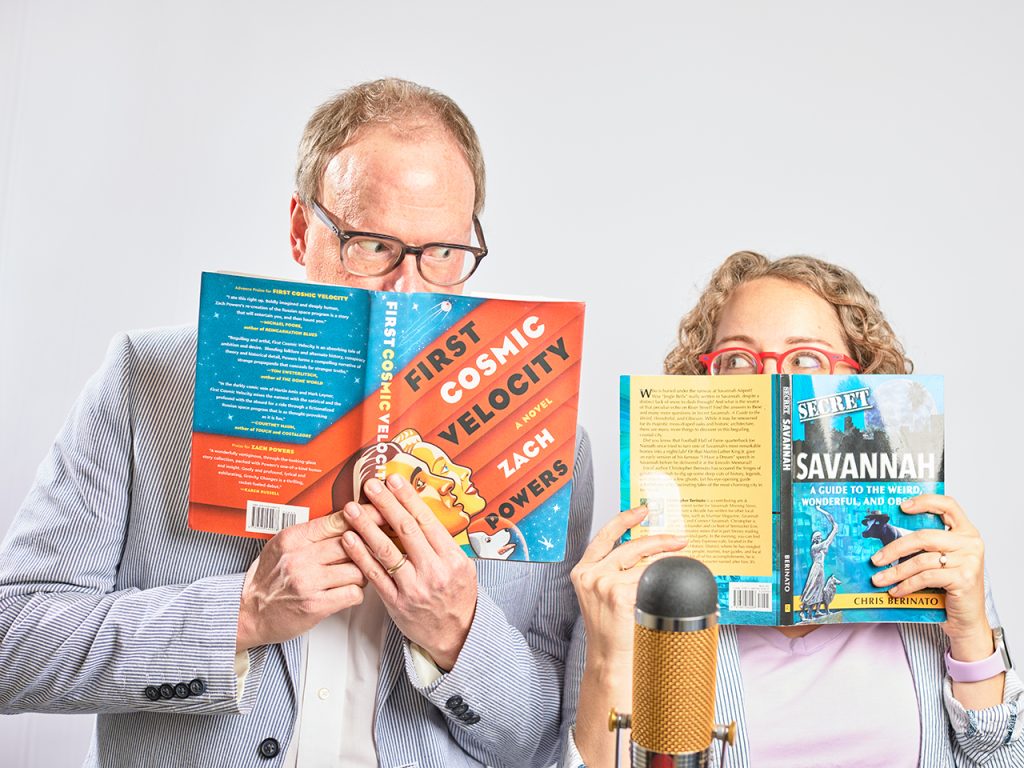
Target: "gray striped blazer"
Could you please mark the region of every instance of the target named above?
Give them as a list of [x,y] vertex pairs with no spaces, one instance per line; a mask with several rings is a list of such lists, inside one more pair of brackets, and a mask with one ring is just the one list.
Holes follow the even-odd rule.
[[[947,644],[942,628],[934,624],[901,624],[900,631],[915,686],[921,725],[919,764],[923,768],[985,765],[994,768],[1024,768],[1024,739],[1021,735],[1024,718],[1018,715],[1023,687],[1015,670],[1007,673],[1003,704],[980,711],[967,710],[954,699],[947,680],[943,658]],[[750,763],[736,627],[721,625],[719,637],[715,713],[716,723],[737,722],[736,743],[727,750],[725,764],[729,768],[748,768]],[[576,701],[584,664],[585,636],[582,618],[578,623],[567,667],[567,687],[564,716],[567,722],[574,722]],[[836,764],[837,755],[813,755],[814,743],[810,738],[807,753],[795,759],[794,765]],[[563,763],[566,768],[585,768],[570,733],[566,732]],[[719,768],[720,746],[715,742],[710,762],[712,768]],[[994,626],[998,621],[991,602],[987,600],[990,618]]]
[[[147,766],[273,766],[282,760],[292,733],[299,690],[300,640],[254,649],[241,701],[237,700],[233,662],[239,600],[245,570],[260,551],[261,541],[197,532],[187,527],[187,492],[196,341],[194,327],[127,333],[114,338],[103,367],[90,381],[55,442],[0,549],[0,712],[99,712],[86,766]],[[375,741],[381,767],[544,766],[554,761],[564,734],[559,734],[564,664],[578,608],[568,574],[589,538],[592,509],[592,470],[587,437],[580,431],[577,442],[567,559],[560,565],[478,562],[479,598],[471,630],[455,667],[428,687],[419,688],[408,645],[392,624],[385,639],[375,702]],[[167,683],[184,685],[181,696],[150,701],[145,689]],[[459,697],[480,719],[466,724],[446,706]],[[280,757],[261,757],[260,744],[270,737],[279,742]]]

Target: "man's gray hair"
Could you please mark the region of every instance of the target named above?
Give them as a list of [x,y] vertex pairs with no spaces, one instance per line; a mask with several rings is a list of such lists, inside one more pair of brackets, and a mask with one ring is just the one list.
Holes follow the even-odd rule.
[[306,205],[319,197],[322,178],[328,163],[355,135],[362,127],[372,124],[409,125],[435,123],[447,131],[460,147],[473,173],[475,186],[474,214],[478,214],[483,208],[485,193],[485,168],[478,137],[468,118],[451,98],[437,91],[415,83],[395,78],[384,78],[350,87],[322,105],[313,113],[304,130],[299,147],[296,187],[300,199]]

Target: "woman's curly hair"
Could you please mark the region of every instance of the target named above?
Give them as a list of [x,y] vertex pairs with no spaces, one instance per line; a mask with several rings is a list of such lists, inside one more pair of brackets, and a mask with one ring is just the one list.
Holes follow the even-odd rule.
[[682,320],[679,327],[677,345],[666,357],[663,370],[668,374],[702,374],[706,372],[698,357],[711,351],[723,307],[740,285],[761,278],[771,277],[803,285],[827,301],[836,309],[850,354],[860,365],[862,373],[880,373],[899,374],[911,372],[913,365],[883,314],[874,295],[868,292],[857,277],[849,270],[813,257],[797,255],[771,260],[753,251],[742,251],[730,255],[715,272],[696,305]]

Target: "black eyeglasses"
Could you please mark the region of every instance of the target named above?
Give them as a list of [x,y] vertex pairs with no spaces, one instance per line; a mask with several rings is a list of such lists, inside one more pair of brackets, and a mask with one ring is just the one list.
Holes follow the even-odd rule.
[[463,283],[474,273],[480,262],[488,253],[481,225],[476,215],[472,217],[475,233],[480,246],[432,242],[417,246],[411,246],[392,236],[367,232],[341,230],[316,200],[311,200],[311,205],[317,216],[339,239],[341,261],[346,271],[353,275],[369,277],[382,276],[397,268],[408,253],[415,256],[418,271],[425,281],[437,286],[450,287]]

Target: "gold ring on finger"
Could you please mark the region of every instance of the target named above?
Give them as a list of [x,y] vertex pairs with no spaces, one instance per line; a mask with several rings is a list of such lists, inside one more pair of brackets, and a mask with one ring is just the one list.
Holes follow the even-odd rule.
[[403,553],[399,561],[390,567],[386,568],[387,575],[392,575],[396,572],[406,563],[408,559],[407,555]]

